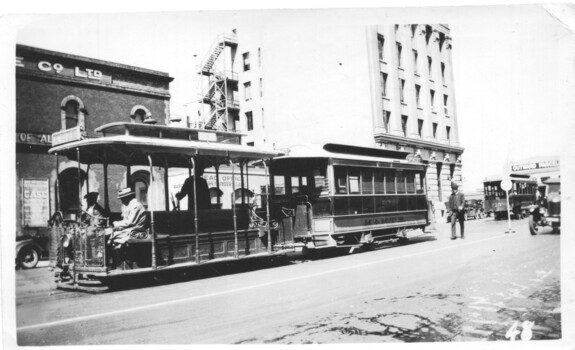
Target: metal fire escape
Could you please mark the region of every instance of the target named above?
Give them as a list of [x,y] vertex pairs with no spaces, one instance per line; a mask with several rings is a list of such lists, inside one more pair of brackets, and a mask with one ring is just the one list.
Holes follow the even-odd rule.
[[201,64],[200,72],[201,76],[208,78],[207,88],[202,91],[199,102],[210,106],[209,116],[203,119],[207,121],[203,128],[208,129],[226,131],[234,131],[234,122],[230,127],[230,109],[239,110],[239,105],[234,99],[233,92],[235,87],[237,92],[237,86],[238,82],[237,73],[233,73],[233,62],[226,62],[226,47],[230,47],[232,61],[237,45],[237,34],[225,34],[218,37],[208,52]]

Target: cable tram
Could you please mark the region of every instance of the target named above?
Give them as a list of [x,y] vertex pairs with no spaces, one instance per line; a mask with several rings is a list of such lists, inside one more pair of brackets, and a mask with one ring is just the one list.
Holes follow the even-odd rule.
[[[65,212],[59,210],[51,217],[51,266],[58,268],[57,278],[58,288],[92,291],[105,290],[116,279],[134,275],[150,274],[183,269],[220,260],[240,260],[273,254],[268,217],[269,209],[256,211],[243,200],[237,204],[235,199],[236,189],[232,188],[230,208],[221,208],[220,198],[214,207],[206,209],[198,206],[179,211],[179,206],[172,200],[168,185],[169,170],[175,168],[187,168],[190,176],[195,175],[205,168],[214,168],[217,179],[220,167],[232,168],[232,187],[234,187],[238,176],[243,187],[249,162],[272,159],[280,153],[241,145],[241,135],[236,133],[131,123],[111,123],[96,129],[103,137],[71,141],[55,135],[50,153],[56,154],[58,175],[63,157],[78,164],[78,179],[91,179],[78,182],[79,203],[95,182],[103,196],[106,216],[90,220],[89,214],[79,208]],[[121,217],[119,210],[111,210],[109,194],[113,188],[134,187],[131,177],[135,169],[149,169],[149,186],[147,190],[146,230],[142,235],[128,239],[118,250],[108,244],[113,233],[110,225]],[[267,171],[266,162],[260,162]],[[96,225],[88,224],[95,221]]]
[[[511,214],[518,217],[525,217],[529,208],[535,201],[537,192],[537,181],[532,179],[527,175],[511,174],[510,179],[512,184],[512,188],[509,192],[509,204],[511,208]],[[487,215],[493,213],[495,219],[507,218],[508,207],[507,204],[507,192],[501,189],[502,176],[497,175],[484,178],[484,193],[485,197],[484,206],[484,210]]]
[[429,222],[425,180],[426,165],[419,159],[408,161],[409,152],[336,144],[294,146],[283,155],[273,158],[270,166],[271,182],[271,216],[277,223],[276,243],[275,248],[299,250],[341,248],[353,250],[362,247],[406,238],[409,231],[419,229],[423,230]]

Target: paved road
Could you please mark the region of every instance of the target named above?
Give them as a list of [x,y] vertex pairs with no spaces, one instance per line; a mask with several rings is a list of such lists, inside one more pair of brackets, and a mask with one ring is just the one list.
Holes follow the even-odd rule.
[[516,322],[532,321],[532,339],[556,339],[561,337],[559,235],[549,234],[529,236],[526,220],[512,222],[518,232],[506,235],[507,222],[487,220],[467,221],[467,239],[449,240],[449,224],[437,223],[437,233],[414,238],[413,244],[232,275],[97,295],[56,291],[50,289],[47,268],[17,272],[17,330],[19,345],[104,344],[184,344],[197,343],[216,344],[410,342],[433,341],[506,340],[505,333]]

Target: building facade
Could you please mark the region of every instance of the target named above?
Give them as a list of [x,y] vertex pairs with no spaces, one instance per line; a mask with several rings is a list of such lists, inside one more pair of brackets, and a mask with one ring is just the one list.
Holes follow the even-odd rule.
[[528,175],[533,179],[537,180],[539,189],[541,193],[545,193],[544,189],[545,185],[543,182],[551,178],[560,178],[560,159],[556,156],[538,156],[536,157],[532,157],[511,162],[509,170],[510,174]]
[[[82,167],[79,172],[77,162],[61,159],[57,160],[57,156],[48,154],[54,132],[59,137],[91,138],[97,136],[94,130],[101,125],[112,122],[168,122],[170,97],[169,84],[173,79],[166,73],[105,61],[21,45],[16,46],[16,173],[17,235],[40,233],[47,229],[49,216],[58,208],[65,210],[80,208],[79,193],[100,192],[100,200],[112,196],[110,203],[112,211],[119,211],[119,205],[115,199],[116,190],[125,185],[128,179],[141,198],[149,183],[149,173],[147,169],[132,168],[130,174],[126,174],[124,169],[112,169],[109,173],[113,186],[108,194],[103,193],[103,187],[98,181],[102,175],[102,167]],[[78,188],[78,176],[81,180],[82,188]]]
[[218,37],[199,65],[202,79],[199,83],[198,113],[191,111],[191,124],[201,127],[232,130],[245,133],[244,141],[247,145],[287,147],[300,143],[334,142],[364,146],[406,150],[429,165],[426,177],[428,192],[436,210],[441,210],[450,193],[450,181],[461,182],[461,157],[464,150],[459,142],[451,50],[452,46],[449,27],[445,25],[416,24],[412,25],[347,26],[319,22],[312,32],[304,26],[277,28],[271,31],[239,29]]

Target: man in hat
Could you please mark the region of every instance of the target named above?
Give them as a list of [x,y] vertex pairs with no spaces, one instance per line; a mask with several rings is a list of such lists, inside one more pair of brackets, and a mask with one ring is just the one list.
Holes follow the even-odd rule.
[[[197,178],[196,185],[197,195],[196,199],[197,205],[197,209],[211,209],[211,199],[208,185],[206,180],[202,177],[204,171],[200,166],[197,170]],[[195,176],[189,176],[185,181],[179,193],[176,194],[176,198],[180,200],[186,196],[188,196],[188,210],[194,210],[194,180]]]
[[85,195],[84,198],[86,201],[86,213],[90,215],[85,215],[84,222],[90,226],[99,227],[104,227],[106,224],[106,217],[108,216],[106,211],[97,201],[99,194],[98,192],[90,192]]
[[460,224],[461,238],[464,239],[464,227],[465,213],[464,209],[465,199],[464,195],[458,191],[458,187],[457,183],[453,182],[451,183],[452,193],[449,198],[448,205],[448,210],[451,214],[451,238],[452,240],[456,239],[456,221],[458,220]]
[[130,188],[126,188],[119,191],[118,198],[122,203],[123,207],[122,214],[122,220],[113,222],[113,232],[110,238],[110,242],[114,244],[116,249],[118,248],[132,237],[137,238],[147,238],[148,233],[147,228],[146,208],[135,198],[135,193]]

